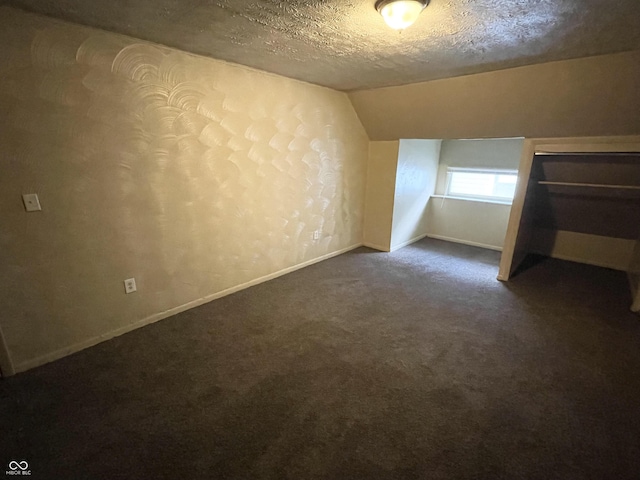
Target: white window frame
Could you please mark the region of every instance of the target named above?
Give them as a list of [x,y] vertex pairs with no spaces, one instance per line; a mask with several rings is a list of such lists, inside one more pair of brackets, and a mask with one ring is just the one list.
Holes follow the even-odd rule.
[[511,169],[495,169],[464,167],[447,167],[446,174],[445,190],[443,198],[451,198],[484,202],[498,203],[511,205],[513,201],[513,198],[507,198],[499,196],[495,196],[474,194],[469,194],[451,193],[450,191],[452,176],[455,172],[499,175],[515,175],[517,180],[518,171]]

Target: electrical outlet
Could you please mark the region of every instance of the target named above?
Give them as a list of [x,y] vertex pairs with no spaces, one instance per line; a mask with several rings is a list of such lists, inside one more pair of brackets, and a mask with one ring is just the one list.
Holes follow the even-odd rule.
[[37,211],[41,211],[41,207],[38,196],[37,194],[24,194],[22,196],[25,208],[27,212]]
[[313,238],[314,240],[318,240],[320,237],[320,232],[321,231],[317,230],[313,232]]
[[131,279],[126,279],[124,282],[125,289],[125,293],[128,294],[132,293],[137,291],[136,282],[135,283],[135,278],[129,278]]

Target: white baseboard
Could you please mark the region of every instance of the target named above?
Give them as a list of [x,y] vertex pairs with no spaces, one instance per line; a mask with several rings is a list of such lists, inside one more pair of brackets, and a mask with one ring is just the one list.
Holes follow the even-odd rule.
[[179,313],[223,297],[281,276],[361,247],[364,244],[360,243],[339,250],[258,278],[187,303],[162,312],[157,313],[145,318],[98,336],[35,358],[20,363],[14,366],[13,371],[5,372],[3,368],[3,374],[7,376],[28,370],[59,359],[90,347],[102,342],[164,319]]
[[466,240],[432,234],[425,235],[430,238],[462,244],[472,246],[493,250],[498,251],[502,251],[502,247],[475,242]]
[[4,377],[10,376],[15,374],[15,369],[10,356],[4,337],[3,333],[0,327],[0,371]]
[[368,242],[364,242],[363,245],[363,246],[377,250],[384,252],[388,252],[392,251],[388,248],[390,247],[382,246]]
[[427,233],[420,235],[411,239],[400,244],[395,246],[391,246],[390,252],[391,251],[392,252],[409,245],[418,241],[426,237],[427,237]]

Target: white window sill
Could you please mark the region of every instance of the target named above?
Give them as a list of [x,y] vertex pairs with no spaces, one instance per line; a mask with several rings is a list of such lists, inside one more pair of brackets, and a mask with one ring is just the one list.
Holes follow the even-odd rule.
[[472,202],[479,203],[484,203],[502,205],[511,206],[513,201],[507,201],[490,199],[476,198],[466,197],[448,196],[436,194],[430,196],[433,198],[451,200],[456,200]]

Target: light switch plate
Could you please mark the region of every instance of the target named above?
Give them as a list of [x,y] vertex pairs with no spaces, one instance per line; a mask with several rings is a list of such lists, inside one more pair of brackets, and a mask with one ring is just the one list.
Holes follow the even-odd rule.
[[35,194],[26,194],[22,195],[23,201],[27,212],[41,211],[41,206],[39,200],[38,195],[34,193]]

